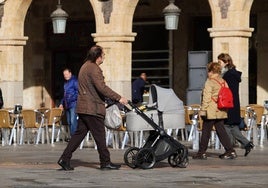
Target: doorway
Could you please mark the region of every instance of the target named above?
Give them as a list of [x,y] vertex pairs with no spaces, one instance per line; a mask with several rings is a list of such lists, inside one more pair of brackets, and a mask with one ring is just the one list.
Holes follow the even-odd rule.
[[[64,80],[62,72],[64,68],[70,68],[73,74],[77,77],[80,69],[86,56],[88,50],[94,43],[93,39],[89,33],[95,33],[95,23],[86,21],[77,21],[75,22],[69,22],[68,27],[65,34],[61,35],[56,35],[51,32],[48,36],[48,40],[49,48],[52,53],[51,68],[51,79],[52,97],[55,106],[58,106],[63,96],[63,90]],[[52,27],[52,24],[50,23],[49,27]],[[49,30],[52,31],[52,29]]]

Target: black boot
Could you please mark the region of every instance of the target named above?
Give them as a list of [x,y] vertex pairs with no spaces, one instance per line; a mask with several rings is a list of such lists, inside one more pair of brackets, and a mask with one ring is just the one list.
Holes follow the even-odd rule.
[[235,151],[234,150],[232,151],[226,152],[223,154],[219,155],[219,158],[224,159],[233,159],[237,158],[237,155]]
[[198,159],[205,160],[207,159],[207,157],[205,153],[199,153],[199,152],[191,157],[194,159]]
[[245,152],[244,156],[246,157],[254,147],[254,144],[251,142],[249,142],[245,147]]
[[70,161],[64,161],[61,157],[58,162],[58,163],[62,168],[63,170],[67,171],[74,170],[74,168],[70,166]]
[[101,170],[117,170],[122,166],[120,165],[114,164],[110,162],[111,163],[105,164],[107,165],[102,164],[100,167]]

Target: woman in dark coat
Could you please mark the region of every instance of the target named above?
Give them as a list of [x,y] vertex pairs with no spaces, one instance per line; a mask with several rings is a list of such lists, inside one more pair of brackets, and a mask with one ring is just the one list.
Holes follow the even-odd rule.
[[252,142],[250,142],[247,138],[243,136],[239,128],[239,125],[241,121],[240,110],[239,88],[239,84],[241,81],[241,77],[242,73],[241,72],[236,70],[236,66],[233,63],[232,59],[230,55],[225,53],[221,53],[218,57],[218,60],[222,68],[223,79],[226,80],[227,83],[232,92],[233,96],[233,98],[234,108],[229,109],[227,114],[228,118],[225,121],[225,125],[226,131],[231,139],[231,143],[234,143],[235,139],[239,141],[244,147],[245,149],[245,156],[249,155],[248,154],[254,146]]

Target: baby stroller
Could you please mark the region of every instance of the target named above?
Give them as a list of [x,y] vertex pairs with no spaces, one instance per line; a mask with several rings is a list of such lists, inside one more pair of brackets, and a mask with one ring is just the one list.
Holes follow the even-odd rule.
[[[163,106],[158,106],[158,101],[159,97],[163,99],[159,91],[164,91],[169,93],[169,96],[163,97],[168,100],[171,99],[171,105],[178,109],[179,108],[176,102],[180,101],[177,97],[172,89],[165,89],[155,85],[152,85],[150,89],[150,101],[155,105],[150,107],[151,110],[153,108],[157,110],[152,110],[151,118],[146,115],[150,111],[147,107],[141,110],[141,108],[136,106],[131,102],[128,104],[133,108],[131,109],[147,123],[144,124],[149,124],[152,128],[146,141],[141,148],[135,147],[131,147],[126,150],[124,154],[124,160],[125,164],[132,168],[138,168],[146,169],[153,168],[156,162],[158,162],[168,158],[168,162],[170,166],[175,167],[186,168],[189,162],[188,157],[188,149],[172,137],[167,134],[164,129],[164,125],[165,113],[163,113]],[[127,122],[127,129],[133,131],[133,128],[131,127],[132,123],[129,122],[130,126]],[[141,122],[132,120],[134,123],[133,124],[138,123],[137,127],[142,127]],[[158,118],[158,124],[154,122],[155,117],[152,117],[156,114]],[[165,104],[168,104],[168,101],[165,101]],[[184,122],[184,113],[183,115],[183,124]],[[173,97],[176,101],[172,101]],[[149,111],[144,112],[145,109]]]

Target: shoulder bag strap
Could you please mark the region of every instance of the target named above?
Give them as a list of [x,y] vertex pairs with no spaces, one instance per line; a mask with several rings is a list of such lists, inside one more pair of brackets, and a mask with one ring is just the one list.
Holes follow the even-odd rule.
[[[211,79],[215,80],[221,87],[225,87],[225,79],[224,82],[221,83],[221,82],[214,78]],[[216,104],[217,102],[217,100],[212,97],[211,98]]]
[[221,82],[214,78],[211,78],[214,80],[220,85],[223,87],[225,86],[225,79],[221,84]]

